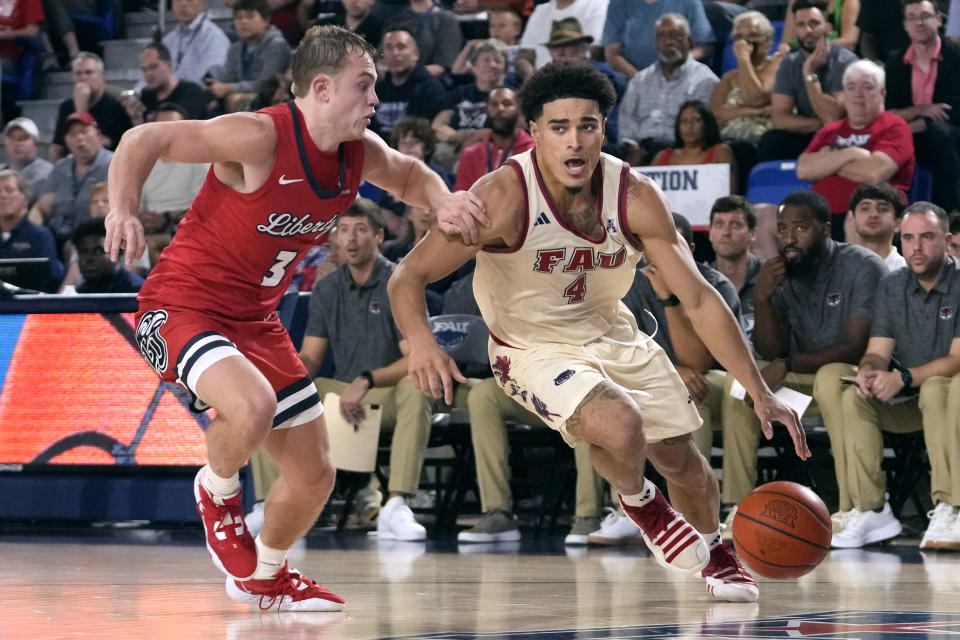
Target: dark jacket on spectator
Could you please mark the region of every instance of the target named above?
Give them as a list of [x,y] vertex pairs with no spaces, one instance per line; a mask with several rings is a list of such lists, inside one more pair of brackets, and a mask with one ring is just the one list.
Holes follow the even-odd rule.
[[[941,54],[943,59],[939,62],[932,103],[945,103],[951,105],[952,109],[948,111],[950,123],[960,125],[960,46],[947,37],[941,37]],[[886,64],[886,109],[899,109],[913,106],[912,89],[911,85],[912,67],[903,60],[906,49],[901,49],[892,53]]]

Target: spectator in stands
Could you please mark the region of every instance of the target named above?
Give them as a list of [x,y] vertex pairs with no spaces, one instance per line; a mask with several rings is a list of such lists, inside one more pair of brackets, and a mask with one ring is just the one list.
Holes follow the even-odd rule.
[[948,210],[960,208],[960,128],[960,44],[939,35],[943,20],[932,0],[905,0],[903,11],[903,23],[910,40],[909,47],[895,51],[886,62],[886,107],[892,113],[905,119],[912,131],[917,163],[933,171],[933,200]]
[[[424,540],[426,529],[416,521],[405,499],[416,493],[430,430],[430,401],[414,387],[407,375],[405,351],[407,347],[394,322],[385,285],[396,265],[381,256],[379,248],[383,238],[383,229],[379,210],[373,202],[360,197],[340,216],[337,237],[339,251],[344,263],[331,274],[317,281],[310,303],[310,314],[300,354],[308,373],[316,375],[328,352],[334,356],[334,379],[319,378],[315,381],[321,397],[332,392],[339,395],[341,418],[352,423],[362,422],[366,414],[365,405],[378,404],[382,410],[382,423],[394,425],[390,457],[389,499],[380,512],[377,525],[378,539]],[[279,474],[268,455],[261,448],[252,461],[264,486],[258,486],[258,495],[267,491]]]
[[871,250],[882,258],[889,271],[894,271],[907,266],[905,258],[899,253],[893,242],[894,236],[899,229],[901,217],[905,207],[903,192],[886,183],[878,184],[862,184],[855,189],[850,199],[847,220],[848,227],[847,234],[850,242]]
[[77,293],[135,293],[139,291],[144,282],[143,278],[125,269],[122,260],[112,261],[103,247],[106,234],[104,218],[92,218],[78,226],[71,237],[78,256],[79,268],[83,281],[76,289]]
[[[614,69],[623,73],[631,79],[641,71],[663,60],[663,50],[660,39],[669,36],[667,31],[660,30],[658,26],[667,15],[682,16],[688,41],[686,47],[695,60],[704,60],[712,54],[715,38],[700,0],[658,0],[638,2],[634,0],[610,0],[602,40],[606,60]],[[655,35],[653,41],[649,38],[652,30]],[[702,99],[707,101],[709,95]]]
[[145,118],[151,121],[160,103],[173,103],[181,106],[191,119],[203,119],[207,117],[206,96],[204,90],[199,84],[179,79],[173,70],[171,55],[166,46],[161,43],[151,43],[144,48],[140,57],[140,65],[145,85],[140,94],[140,99],[145,108]]
[[171,53],[174,72],[178,78],[204,86],[206,77],[211,68],[224,64],[230,45],[230,40],[220,27],[207,15],[207,0],[172,0],[172,11],[177,20],[178,25],[163,37],[163,43]]
[[13,169],[22,173],[31,185],[34,195],[38,191],[40,186],[52,170],[53,164],[38,156],[39,129],[34,121],[25,117],[20,117],[9,121],[4,128],[4,145],[7,162],[0,169]]
[[[902,22],[904,5],[901,0],[869,0],[866,11],[861,11],[856,24],[861,30],[859,46],[861,57],[883,64],[895,50],[904,50],[911,44]],[[945,15],[950,8],[957,3],[946,0],[934,0],[939,14]],[[951,28],[957,28],[957,24],[952,20],[948,20],[946,36],[956,35],[950,33]]]
[[376,92],[380,101],[370,128],[383,137],[388,139],[392,127],[403,118],[412,116],[426,118],[432,121],[439,112],[445,99],[446,91],[442,83],[431,75],[420,62],[419,49],[411,31],[405,27],[388,27],[384,35],[382,48],[384,65],[388,71],[377,81]]
[[[692,434],[696,446],[709,460],[714,428],[719,428],[720,402],[725,376],[724,372],[709,370],[715,363],[714,358],[697,334],[685,310],[667,286],[662,274],[654,264],[645,264],[636,270],[634,282],[623,301],[634,316],[641,331],[652,338],[666,353],[687,389],[690,398],[697,406],[704,425]],[[586,539],[590,544],[611,545],[625,544],[640,537],[640,530],[618,507],[617,511],[607,515],[598,530],[590,533]],[[708,266],[697,263],[699,272],[718,292],[741,324],[740,301],[733,284],[719,272]],[[674,224],[692,252],[695,248],[692,229],[688,220],[680,214],[673,213]],[[593,472],[588,456],[576,455],[578,477]],[[618,505],[619,501],[613,493],[613,504]]]
[[960,212],[955,211],[950,213],[949,220],[949,226],[950,234],[948,237],[948,252],[955,258],[960,259]]
[[520,115],[518,98],[515,90],[505,87],[497,87],[491,91],[485,110],[486,116],[486,126],[490,132],[484,140],[475,143],[465,148],[460,156],[454,190],[467,190],[481,177],[497,168],[510,156],[526,151],[534,146],[533,138],[522,128],[518,126]]
[[660,59],[632,76],[619,110],[619,138],[624,147],[625,158],[631,165],[645,165],[660,150],[675,144],[676,119],[682,105],[691,100],[707,101],[719,80],[710,68],[689,56],[692,41],[688,21],[682,15],[670,13],[659,17],[654,28],[654,39]]
[[42,5],[34,0],[7,0],[0,10],[0,65],[4,74],[16,74],[20,68],[20,63],[23,47],[16,39],[21,38],[36,38],[40,32],[40,25],[46,20]]
[[69,238],[77,226],[90,217],[89,206],[90,193],[96,183],[105,182],[113,152],[103,147],[97,123],[89,112],[71,113],[65,120],[65,141],[70,154],[57,162],[40,190],[40,194],[31,213],[31,219],[35,222],[41,222],[50,228],[53,232],[59,246]]
[[[809,190],[790,193],[781,203],[777,220],[779,256],[766,261],[761,267],[754,295],[755,314],[754,347],[765,361],[760,373],[772,390],[784,386],[812,396],[822,417],[829,434],[842,429],[840,376],[853,375],[853,366],[863,355],[869,335],[873,304],[879,280],[887,271],[880,257],[863,247],[836,242],[830,238],[830,207],[824,196]],[[722,501],[736,505],[754,488],[757,476],[757,452],[760,430],[751,407],[728,393],[734,380],[728,375],[722,402],[723,437],[724,443]],[[841,452],[834,450],[835,477],[846,477],[847,463]],[[839,501],[841,510],[852,509],[849,495],[842,486]]]
[[55,292],[63,276],[63,264],[59,261],[53,236],[49,230],[29,220],[27,214],[29,201],[32,195],[32,187],[28,179],[18,171],[4,168],[0,173],[0,259],[47,258],[48,262],[35,268],[20,269],[15,266],[0,266],[0,280],[19,287],[36,291]]
[[380,45],[383,33],[383,24],[380,18],[371,12],[377,0],[344,0],[336,5],[334,13],[320,16],[316,12],[320,5],[314,2],[300,3],[312,5],[307,11],[309,16],[315,25],[334,25],[343,27],[357,34],[376,48]]
[[54,163],[64,155],[64,149],[67,117],[75,113],[88,113],[96,122],[103,146],[110,150],[115,148],[124,132],[133,126],[129,116],[121,103],[105,90],[106,83],[102,59],[94,53],[81,52],[72,61],[74,83],[73,96],[61,102],[58,110],[56,130],[49,151],[49,159]]
[[[170,243],[180,221],[200,189],[209,169],[209,164],[180,163],[159,159],[155,164],[145,182],[141,192],[139,219],[143,226],[150,260],[149,266],[155,265],[161,251]],[[155,122],[168,122],[189,119],[188,115],[180,105],[164,101],[156,109]]]
[[[443,108],[433,119],[432,125],[440,142],[444,143],[438,150],[449,147],[458,154],[463,148],[481,140],[489,134],[489,130],[485,127],[487,117],[485,110],[490,91],[503,84],[507,60],[507,47],[501,42],[491,38],[474,47],[470,61],[473,83],[456,85],[449,94]],[[449,164],[451,168],[455,165],[456,156],[449,158]],[[442,165],[446,164],[444,158],[435,158]]]
[[[844,101],[848,116],[823,126],[797,161],[797,175],[800,179],[814,182],[813,189],[827,198],[833,214],[846,214],[852,193],[858,184],[888,182],[907,195],[912,181],[915,162],[912,133],[904,119],[884,110],[884,70],[869,60],[861,60],[850,65],[843,74]],[[842,223],[838,225],[837,233],[842,231]]]
[[[42,0],[41,4],[45,17],[46,25],[54,45],[59,53],[61,67],[66,68],[68,63],[74,59],[80,52],[76,31],[71,15],[76,9],[83,13],[95,13],[97,6],[96,0]],[[29,0],[28,4],[36,4],[36,0]]]
[[733,23],[733,49],[738,67],[725,73],[711,95],[708,105],[719,123],[721,136],[725,139],[744,140],[757,144],[764,133],[771,128],[771,102],[775,79],[787,49],[781,46],[773,55],[767,55],[776,32],[767,17],[756,11],[748,11],[737,16]]
[[[549,40],[555,22],[568,18],[576,18],[586,34],[593,38],[593,42],[600,43],[603,35],[609,0],[549,0],[536,6],[529,18],[520,41],[520,48],[534,52],[535,65],[538,69],[553,60],[544,44]],[[645,32],[644,37],[649,37]]]
[[[522,30],[522,21],[519,15],[513,11],[504,9],[489,12],[489,37],[501,42],[507,46],[507,58],[506,77],[512,79],[516,79],[516,83],[520,84],[534,72],[533,60],[533,52],[529,50],[521,50],[518,40]],[[470,62],[473,52],[473,48],[484,40],[474,39],[468,41],[459,54],[451,69],[452,74],[464,74],[470,72]]]
[[744,332],[751,345],[753,344],[754,318],[754,293],[762,264],[762,260],[749,251],[751,244],[756,237],[757,217],[754,207],[746,198],[736,195],[718,198],[712,206],[710,215],[709,239],[717,258],[710,265],[729,279],[737,290],[741,305],[741,315]]
[[682,104],[676,116],[674,131],[674,145],[661,150],[655,155],[650,164],[655,166],[706,164],[717,163],[730,165],[730,188],[733,192],[737,183],[733,155],[730,146],[721,141],[717,122],[707,105],[699,100],[692,100]]
[[239,110],[255,93],[259,83],[277,73],[283,73],[290,64],[292,53],[290,47],[279,30],[269,22],[271,9],[268,0],[237,0],[233,7],[233,23],[240,40],[230,45],[224,64],[211,69],[206,80],[207,90],[218,100],[223,111],[230,112]]
[[[855,50],[860,37],[860,29],[857,23],[861,8],[861,0],[828,0],[824,12],[824,16],[831,28],[828,38],[832,41],[851,51]],[[795,22],[795,13],[792,9],[795,0],[790,0],[788,4],[781,42],[793,45],[798,38],[798,32]],[[871,12],[874,6],[869,5]]]
[[839,99],[843,86],[843,74],[849,64],[857,59],[853,53],[836,43],[831,44],[828,39],[831,27],[825,16],[825,5],[819,0],[794,0],[793,11],[800,48],[788,54],[778,70],[771,100],[771,123],[773,128],[765,133],[760,140],[758,154],[760,161],[796,158],[807,146],[821,127],[844,116],[845,110]]
[[834,531],[832,547],[859,547],[895,537],[903,530],[886,499],[886,477],[881,465],[884,447],[882,431],[901,433],[923,430],[930,463],[930,489],[934,509],[919,548],[929,550],[960,549],[960,519],[956,518],[960,501],[960,440],[956,436],[957,415],[949,413],[960,385],[960,326],[957,321],[960,304],[960,263],[947,253],[948,221],[946,212],[936,204],[920,201],[905,209],[901,227],[901,239],[910,267],[889,274],[880,281],[870,339],[859,365],[855,385],[849,385],[842,395],[843,430],[830,434],[833,452],[842,449],[847,460],[847,475],[837,477],[843,492],[850,496],[850,509],[841,514],[839,530]]
[[408,5],[390,19],[390,24],[402,25],[409,29],[413,35],[420,53],[420,60],[428,72],[438,78],[452,67],[463,45],[463,37],[459,22],[454,14],[442,5],[431,0],[409,0]]

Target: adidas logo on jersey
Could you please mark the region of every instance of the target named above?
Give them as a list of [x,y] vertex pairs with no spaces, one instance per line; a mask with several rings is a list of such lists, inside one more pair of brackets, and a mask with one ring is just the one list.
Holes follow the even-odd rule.
[[535,221],[534,226],[537,226],[543,224],[550,224],[551,222],[549,218],[545,212],[541,212]]

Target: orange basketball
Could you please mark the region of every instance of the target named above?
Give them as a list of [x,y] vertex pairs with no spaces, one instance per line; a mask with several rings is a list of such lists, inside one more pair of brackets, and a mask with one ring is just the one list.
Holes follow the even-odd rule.
[[797,578],[809,572],[821,562],[830,549],[832,527],[830,514],[822,500],[809,488],[792,482],[776,481],[757,487],[739,504],[733,523],[733,541],[740,558],[751,570],[764,577],[775,579],[788,579]]

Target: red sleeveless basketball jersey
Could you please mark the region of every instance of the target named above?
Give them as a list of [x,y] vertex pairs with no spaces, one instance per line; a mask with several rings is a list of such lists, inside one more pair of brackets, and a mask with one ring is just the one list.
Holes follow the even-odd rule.
[[211,168],[203,185],[178,227],[172,244],[165,249],[141,290],[137,299],[152,306],[173,306],[209,312],[239,320],[261,320],[275,310],[298,265],[311,246],[322,243],[336,224],[339,215],[356,199],[363,166],[363,143],[359,140],[342,143],[337,153],[321,153],[308,135],[302,115],[293,101],[259,111],[271,115],[278,138],[273,167],[264,185],[248,195],[230,189],[218,180]]

